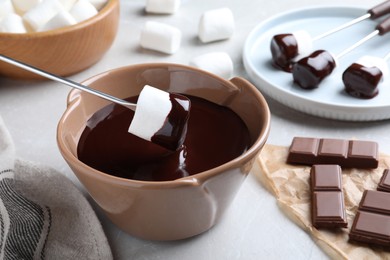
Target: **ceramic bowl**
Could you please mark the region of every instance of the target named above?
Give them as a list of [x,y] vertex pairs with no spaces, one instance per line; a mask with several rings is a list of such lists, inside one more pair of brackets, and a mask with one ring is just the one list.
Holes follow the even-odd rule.
[[187,238],[202,233],[210,228],[219,221],[232,201],[251,168],[267,139],[270,125],[270,114],[266,101],[258,90],[250,83],[244,79],[237,77],[228,81],[209,73],[187,66],[172,64],[139,64],[112,70],[93,77],[83,82],[88,86],[121,98],[138,95],[143,87],[147,84],[171,92],[177,92],[197,96],[228,107],[237,113],[243,120],[249,129],[251,141],[251,147],[242,155],[218,167],[193,175],[171,181],[154,182],[132,180],[112,176],[94,169],[78,160],[77,155],[77,147],[80,136],[86,125],[86,121],[98,110],[110,103],[93,95],[76,90],[72,90],[68,97],[67,108],[59,122],[57,132],[57,142],[62,155],[90,195],[103,210],[110,220],[120,228],[130,234],[144,239],[159,240],[173,240]]
[[[108,0],[107,4],[94,17],[74,25],[49,31],[18,34],[10,33],[0,33],[0,53],[7,56],[61,76],[67,76],[81,71],[89,67],[98,61],[111,46],[116,35],[119,21],[119,0]],[[24,79],[35,79],[41,77],[0,61],[0,75],[13,78]]]

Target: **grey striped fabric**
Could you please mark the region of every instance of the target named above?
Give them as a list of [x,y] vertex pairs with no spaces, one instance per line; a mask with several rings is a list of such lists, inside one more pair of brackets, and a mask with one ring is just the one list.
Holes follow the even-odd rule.
[[72,259],[109,260],[113,258],[108,242],[101,225],[93,209],[86,199],[74,184],[66,177],[52,168],[43,165],[22,160],[16,158],[14,145],[1,117],[0,118],[0,260],[11,260]]
[[46,206],[43,207],[24,197],[14,190],[14,175],[11,169],[0,171],[0,190],[1,226],[1,235],[0,242],[1,249],[0,259],[44,259],[45,253],[45,245],[50,230],[51,220],[50,208]]

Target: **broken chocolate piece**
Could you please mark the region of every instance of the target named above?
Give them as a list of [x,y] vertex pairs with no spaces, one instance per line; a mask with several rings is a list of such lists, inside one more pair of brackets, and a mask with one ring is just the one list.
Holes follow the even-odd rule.
[[345,213],[344,197],[342,189],[341,167],[337,165],[313,165],[310,173],[311,179],[312,201],[312,223],[315,228],[328,228],[347,227],[346,212]]
[[295,137],[292,142],[289,151],[287,162],[293,164],[302,164],[306,165],[321,164],[337,164],[342,167],[353,168],[378,168],[378,146],[376,142],[368,141],[333,139],[304,138],[306,137]]

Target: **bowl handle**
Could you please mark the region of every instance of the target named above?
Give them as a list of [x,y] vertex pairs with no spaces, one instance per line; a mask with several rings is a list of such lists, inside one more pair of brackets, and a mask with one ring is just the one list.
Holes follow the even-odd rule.
[[68,107],[75,102],[81,98],[81,95],[82,91],[76,89],[72,89],[69,93],[67,97],[67,107]]
[[239,89],[247,88],[253,85],[251,84],[253,83],[251,83],[247,80],[241,77],[235,77],[229,80],[229,81]]

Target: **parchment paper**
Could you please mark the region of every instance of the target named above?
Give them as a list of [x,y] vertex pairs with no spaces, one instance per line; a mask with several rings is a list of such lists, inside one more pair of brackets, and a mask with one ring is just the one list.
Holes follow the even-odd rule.
[[348,223],[348,228],[332,229],[334,230],[317,229],[311,225],[311,203],[309,177],[310,179],[310,166],[304,166],[290,165],[286,163],[288,151],[288,147],[284,147],[271,145],[265,145],[254,166],[254,173],[261,181],[266,188],[276,197],[278,204],[284,213],[298,225],[306,231],[310,233],[313,239],[331,258],[338,259],[390,259],[390,250],[381,247],[349,241],[348,235],[354,219],[362,194],[365,189],[376,190],[379,181],[384,169],[389,168],[390,164],[390,155],[380,154],[379,168],[373,170],[351,169],[343,169],[343,187]]

